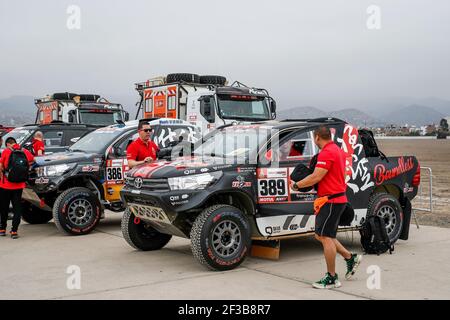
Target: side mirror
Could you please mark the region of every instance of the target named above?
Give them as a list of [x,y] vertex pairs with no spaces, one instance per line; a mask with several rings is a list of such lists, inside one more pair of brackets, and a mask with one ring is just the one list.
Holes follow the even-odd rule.
[[276,102],[273,100],[271,100],[270,107],[271,107],[271,111],[272,113],[276,113]]
[[129,121],[129,114],[127,111],[125,114],[125,122]]

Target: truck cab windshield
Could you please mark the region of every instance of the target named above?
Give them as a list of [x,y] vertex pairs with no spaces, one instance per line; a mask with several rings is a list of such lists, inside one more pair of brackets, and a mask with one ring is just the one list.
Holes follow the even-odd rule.
[[96,125],[102,125],[106,126],[117,123],[117,121],[124,121],[121,111],[101,110],[80,110],[80,123]]
[[218,102],[219,110],[220,114],[223,119],[233,119],[253,121],[264,120],[271,120],[271,114],[269,106],[266,98],[262,96],[242,95],[218,95]]

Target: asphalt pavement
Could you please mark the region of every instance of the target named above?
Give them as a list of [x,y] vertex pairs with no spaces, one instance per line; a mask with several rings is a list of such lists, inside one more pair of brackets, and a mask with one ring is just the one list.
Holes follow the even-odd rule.
[[[216,272],[207,270],[195,260],[190,250],[190,243],[188,239],[173,238],[164,249],[153,252],[142,252],[132,249],[122,238],[120,227],[121,213],[108,213],[95,232],[86,236],[74,237],[61,235],[52,222],[44,225],[34,225],[22,224],[20,231],[21,239],[0,238],[0,299],[203,299],[402,299],[450,299],[450,229],[422,226],[418,229],[411,225],[410,240],[397,242],[393,255],[365,255],[357,274],[351,281],[344,281],[345,264],[342,258],[337,258],[337,270],[342,282],[342,288],[330,290],[319,290],[311,288],[311,283],[322,277],[325,272],[325,262],[322,255],[321,245],[312,238],[286,240],[281,243],[280,260],[273,261],[250,257],[237,269],[225,272]],[[358,232],[339,234],[339,239],[354,252],[361,252]]]

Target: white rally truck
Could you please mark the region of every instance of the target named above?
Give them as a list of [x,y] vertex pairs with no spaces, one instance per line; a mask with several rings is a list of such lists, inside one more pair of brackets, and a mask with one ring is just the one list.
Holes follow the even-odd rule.
[[164,77],[158,77],[136,84],[136,89],[140,96],[140,100],[136,118],[174,118],[187,121],[200,128],[203,135],[220,126],[236,122],[252,122],[272,120],[276,118],[276,102],[265,89],[253,88],[236,81],[232,85],[228,85],[226,78],[221,76],[201,76],[194,74],[179,73],[168,75]]

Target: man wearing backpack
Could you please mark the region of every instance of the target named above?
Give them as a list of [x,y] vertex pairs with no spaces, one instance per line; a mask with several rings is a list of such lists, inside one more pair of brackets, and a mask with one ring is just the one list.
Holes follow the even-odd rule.
[[0,187],[2,189],[2,196],[0,200],[0,236],[6,236],[6,229],[10,203],[12,203],[13,211],[14,215],[10,234],[12,239],[18,239],[18,229],[21,219],[21,215],[22,205],[21,200],[23,190],[26,186],[25,182],[28,180],[28,176],[30,165],[34,160],[33,155],[27,150],[21,148],[13,137],[9,137],[5,142],[6,147],[1,156],[0,161]]
[[347,208],[347,203],[346,190],[347,188],[345,176],[346,168],[346,154],[333,142],[330,129],[326,126],[321,126],[314,131],[314,141],[321,151],[318,155],[316,164],[313,173],[292,185],[292,189],[297,190],[306,188],[311,186],[318,185],[317,193],[318,197],[314,203],[314,207],[316,216],[315,225],[315,233],[316,239],[322,243],[323,249],[328,271],[323,279],[318,281],[313,284],[313,288],[324,289],[337,288],[341,286],[335,268],[335,264],[336,254],[338,253],[345,259],[347,267],[347,272],[345,276],[347,280],[353,276],[362,259],[361,255],[353,254],[348,251],[336,238],[339,223],[344,212]]

